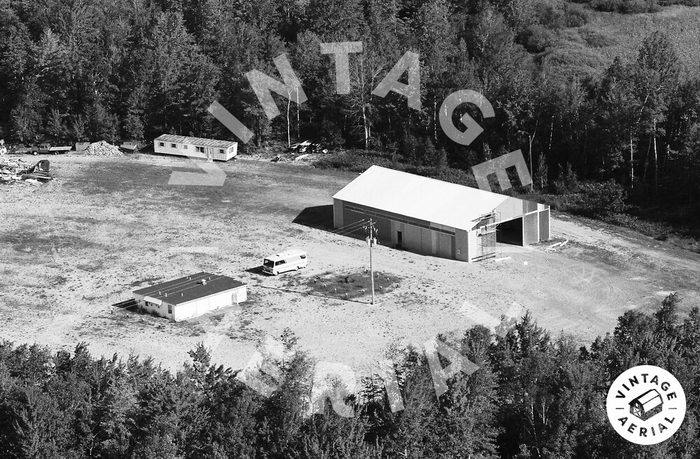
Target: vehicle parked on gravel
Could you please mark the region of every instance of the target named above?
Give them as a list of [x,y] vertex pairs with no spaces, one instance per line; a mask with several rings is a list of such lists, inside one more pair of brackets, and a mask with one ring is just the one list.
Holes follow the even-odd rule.
[[42,143],[38,144],[32,144],[27,146],[23,144],[15,145],[9,148],[9,153],[14,154],[30,154],[34,155],[43,154],[62,154],[72,150],[72,146],[54,146],[49,143]]
[[72,146],[53,146],[49,145],[47,149],[42,149],[39,153],[46,154],[54,154],[52,155],[60,154],[64,154],[72,150]]
[[305,251],[294,249],[267,257],[263,261],[262,271],[268,274],[275,275],[290,271],[297,270],[304,268],[308,265],[307,255]]
[[9,148],[9,153],[12,154],[34,154],[34,155],[38,154],[38,147],[33,145],[27,146],[23,144],[17,144],[19,145],[14,145]]

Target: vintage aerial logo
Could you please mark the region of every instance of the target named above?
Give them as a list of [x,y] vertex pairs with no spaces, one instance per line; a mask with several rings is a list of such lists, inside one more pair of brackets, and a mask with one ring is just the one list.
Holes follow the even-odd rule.
[[659,367],[650,365],[642,365],[628,369],[617,377],[609,389],[606,405],[609,420],[614,428],[622,437],[631,442],[642,445],[652,445],[668,440],[680,427],[686,414],[686,399],[684,391],[677,379],[669,372]]

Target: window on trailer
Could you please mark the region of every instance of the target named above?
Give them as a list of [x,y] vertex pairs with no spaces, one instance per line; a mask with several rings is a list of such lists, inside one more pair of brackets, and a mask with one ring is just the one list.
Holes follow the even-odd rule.
[[204,153],[204,147],[196,147],[196,151],[202,153]]
[[164,142],[159,142],[159,146],[162,147],[164,147],[165,143],[164,145]]
[[177,148],[177,145],[175,143],[171,143],[171,148]]

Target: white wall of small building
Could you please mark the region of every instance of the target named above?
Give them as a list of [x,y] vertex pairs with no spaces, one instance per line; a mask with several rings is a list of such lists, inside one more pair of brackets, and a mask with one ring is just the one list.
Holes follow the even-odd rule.
[[134,294],[134,298],[138,304],[141,311],[145,312],[173,320],[173,307],[172,305],[162,301],[154,299],[150,299],[142,295]]
[[245,285],[237,288],[188,302],[175,305],[174,310],[173,320],[177,322],[193,318],[224,308],[247,301],[247,289]]
[[173,305],[163,301],[152,299],[152,301],[142,295],[134,294],[134,298],[142,311],[172,320],[178,322],[196,317],[224,308],[247,301],[247,286],[243,286],[187,302]]
[[154,153],[205,159],[210,158],[219,161],[227,161],[237,155],[237,142],[227,148],[211,147],[188,143],[184,144],[164,141],[156,139],[154,142]]

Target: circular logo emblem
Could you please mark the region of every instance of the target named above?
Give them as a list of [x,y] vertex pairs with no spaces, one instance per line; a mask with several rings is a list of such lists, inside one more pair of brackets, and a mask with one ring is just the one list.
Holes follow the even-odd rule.
[[677,379],[669,372],[657,366],[642,365],[628,369],[617,377],[609,389],[606,402],[607,415],[613,427],[622,437],[631,442],[642,445],[653,445],[667,440],[679,429],[684,419],[686,411],[686,399],[684,391]]

